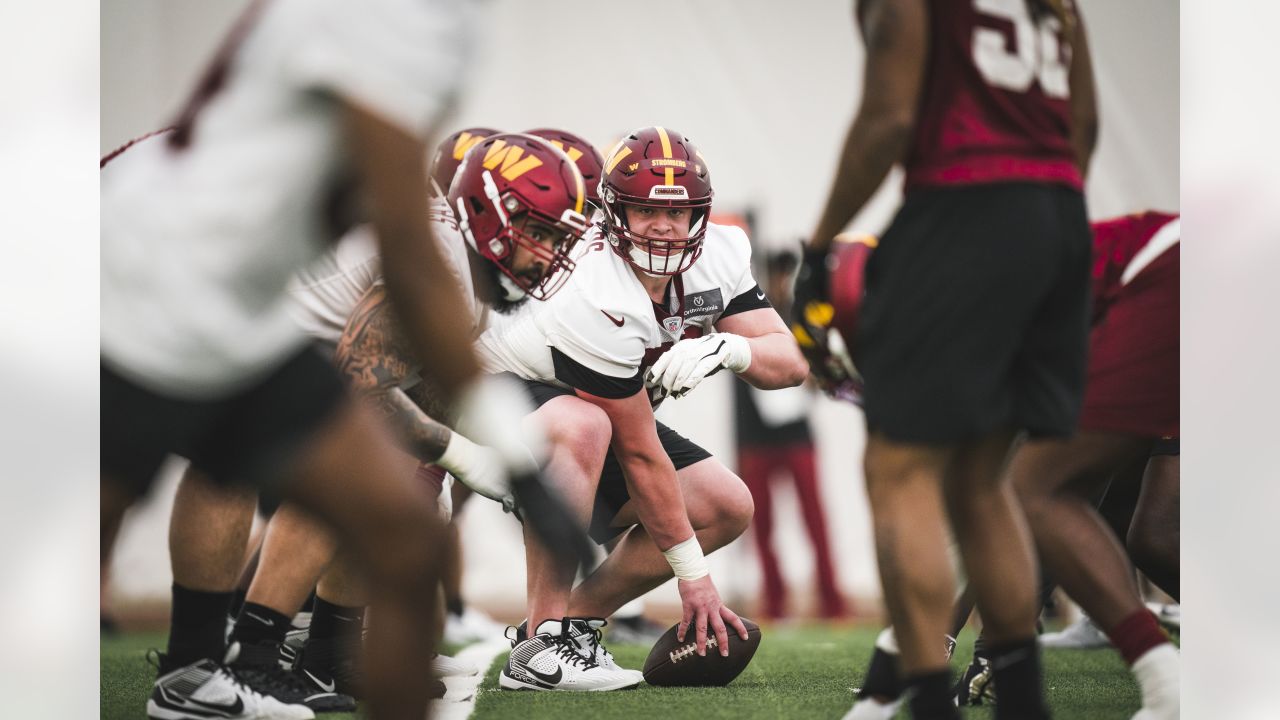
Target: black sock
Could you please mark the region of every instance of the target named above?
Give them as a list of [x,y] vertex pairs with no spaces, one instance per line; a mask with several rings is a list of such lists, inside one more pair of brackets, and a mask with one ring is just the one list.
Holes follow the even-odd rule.
[[903,690],[897,657],[877,646],[874,650],[858,697],[862,699],[873,697],[882,702],[894,700],[900,696]]
[[448,613],[457,616],[463,615],[465,607],[461,597],[448,598],[448,596],[445,601],[446,607]]
[[232,602],[229,610],[229,614],[234,617],[238,616],[245,603],[247,594],[247,590],[243,589],[238,589],[232,592]]
[[314,612],[314,605],[316,598],[315,590],[312,589],[303,603],[301,609],[302,612]]
[[959,720],[960,715],[951,695],[951,681],[949,669],[912,676],[906,679],[906,688],[911,694],[910,704],[912,717],[916,720]]
[[269,641],[279,643],[283,641],[290,627],[290,617],[263,605],[246,601],[239,615],[232,634],[232,639],[248,645]]
[[974,642],[973,649],[973,654],[975,661],[979,658],[989,658],[988,651],[986,645],[985,636],[985,632],[979,632]]
[[172,586],[172,603],[170,633],[168,641],[168,651],[162,671],[184,666],[202,659],[210,659],[221,663],[226,650],[225,638],[227,613],[233,596],[231,592],[205,592],[186,589],[174,582]]
[[992,669],[992,675],[998,697],[995,717],[999,719],[1037,720],[1050,717],[1045,701],[1039,650],[1037,640],[1033,637],[1027,640],[988,646],[988,653]]
[[317,640],[336,638],[358,638],[362,632],[365,610],[364,606],[346,607],[331,603],[317,596],[315,602],[310,628],[310,637]]

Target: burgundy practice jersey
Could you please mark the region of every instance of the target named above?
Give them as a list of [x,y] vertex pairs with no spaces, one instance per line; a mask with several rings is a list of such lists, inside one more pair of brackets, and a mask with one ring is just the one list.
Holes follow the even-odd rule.
[[1094,239],[1094,260],[1092,278],[1093,317],[1095,321],[1105,313],[1122,289],[1136,278],[1140,272],[1180,242],[1180,215],[1153,211],[1147,211],[1093,223]]
[[1070,141],[1069,73],[1071,49],[1063,37],[1060,21],[1050,15],[1035,20],[1028,7],[1028,0],[936,0],[929,4],[929,57],[912,143],[906,162],[905,189],[1015,181],[1051,182],[1079,189],[1083,186]]

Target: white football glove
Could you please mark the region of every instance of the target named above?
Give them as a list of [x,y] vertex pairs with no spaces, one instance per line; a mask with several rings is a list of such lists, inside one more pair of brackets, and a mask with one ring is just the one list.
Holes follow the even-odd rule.
[[436,462],[454,478],[478,494],[504,504],[511,501],[511,482],[506,468],[498,454],[490,448],[475,444],[459,433],[454,432],[444,452]]
[[712,333],[701,337],[681,340],[659,358],[646,373],[645,380],[647,387],[658,388],[662,397],[680,397],[692,390],[705,378],[723,367],[737,373],[745,371],[751,364],[751,349],[745,337],[729,333]]

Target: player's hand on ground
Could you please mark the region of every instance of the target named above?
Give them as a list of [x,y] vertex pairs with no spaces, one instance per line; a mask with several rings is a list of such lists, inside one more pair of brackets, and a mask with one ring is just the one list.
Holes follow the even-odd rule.
[[684,339],[678,342],[665,353],[646,371],[645,382],[649,388],[659,388],[663,397],[680,397],[693,389],[705,378],[723,368],[727,368],[736,373],[744,372],[751,363],[751,350],[746,338],[730,333],[712,333],[701,337]]
[[682,602],[683,614],[677,634],[678,641],[685,642],[688,631],[693,630],[698,655],[705,657],[709,630],[722,656],[728,656],[728,631],[731,627],[745,641],[748,636],[747,630],[738,615],[723,603],[709,574],[699,579],[691,581],[679,580],[678,587]]

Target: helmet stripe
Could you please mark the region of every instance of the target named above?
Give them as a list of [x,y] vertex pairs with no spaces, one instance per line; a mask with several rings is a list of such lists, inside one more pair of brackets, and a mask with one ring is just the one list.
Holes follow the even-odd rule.
[[605,173],[611,173],[618,164],[628,155],[632,152],[631,148],[624,146],[620,143],[618,148],[616,148],[614,154],[610,156],[605,166]]
[[576,185],[576,189],[575,212],[582,214],[583,210],[585,194],[585,185],[583,177],[576,164],[571,166],[573,170],[573,174]]
[[[655,126],[655,129],[659,136],[661,144],[664,159],[672,159],[672,152],[671,143],[668,134],[664,128],[660,126]],[[674,168],[669,166],[665,170],[664,185],[669,186],[674,185]]]

